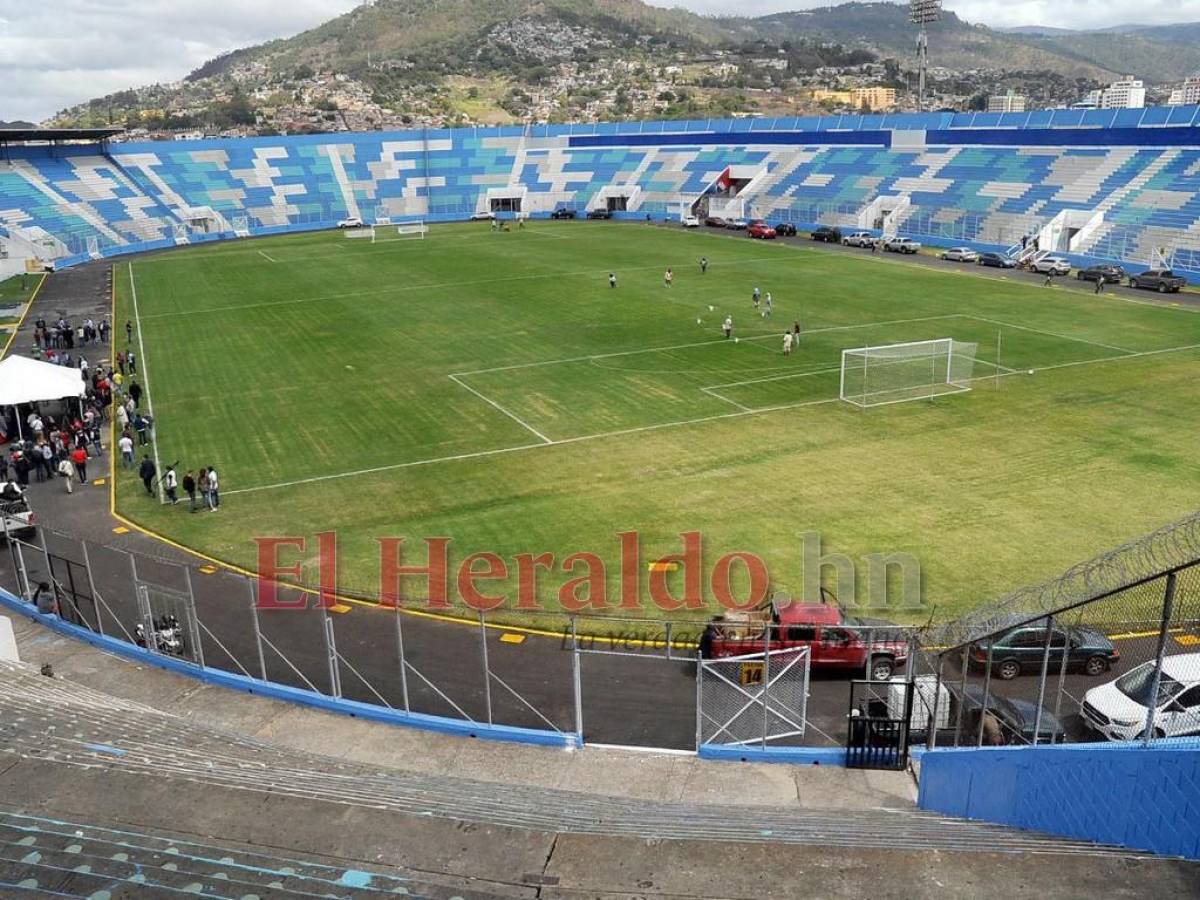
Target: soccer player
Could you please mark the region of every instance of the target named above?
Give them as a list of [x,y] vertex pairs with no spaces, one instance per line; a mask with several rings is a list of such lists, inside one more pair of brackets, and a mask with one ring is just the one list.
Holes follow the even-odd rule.
[[791,355],[793,347],[793,336],[791,331],[785,331],[783,338],[783,351],[784,355]]
[[727,340],[732,336],[733,328],[733,323],[731,315],[724,320],[722,328],[724,336]]
[[765,298],[763,311],[762,315],[764,319],[771,316],[773,305],[772,296],[770,292],[767,292]]
[[608,277],[610,288],[616,289],[617,285],[617,278],[615,274],[610,272]]
[[673,281],[673,271],[671,268],[667,268],[664,274],[664,283],[667,288],[671,288]]
[[798,347],[801,334],[801,328],[798,319],[794,321],[793,332],[793,344]]
[[708,262],[707,257],[701,257],[699,262],[702,274],[702,275],[706,274],[708,266]]
[[753,290],[752,300],[755,311],[758,311],[760,305],[761,293],[760,288],[756,286]]

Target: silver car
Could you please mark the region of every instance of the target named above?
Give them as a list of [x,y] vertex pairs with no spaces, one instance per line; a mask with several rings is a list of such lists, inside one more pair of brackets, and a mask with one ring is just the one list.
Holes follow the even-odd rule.
[[1061,276],[1069,274],[1072,268],[1070,262],[1063,257],[1047,256],[1035,261],[1031,266],[1031,270],[1039,274],[1049,274],[1057,276]]
[[979,253],[969,248],[960,247],[949,249],[941,254],[941,259],[947,261],[973,263],[977,262],[979,258]]

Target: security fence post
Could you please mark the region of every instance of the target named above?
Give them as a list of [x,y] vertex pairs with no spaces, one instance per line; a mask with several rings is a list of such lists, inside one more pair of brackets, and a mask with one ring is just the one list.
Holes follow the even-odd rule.
[[1054,713],[1055,729],[1051,729],[1050,744],[1054,744],[1057,734],[1056,725],[1061,722],[1061,709],[1062,697],[1065,691],[1065,681],[1067,673],[1069,660],[1069,641],[1065,641],[1060,663]]
[[402,624],[402,616],[399,599],[397,599],[394,606],[395,616],[395,623],[403,704],[406,712],[411,712],[407,675],[407,665]]
[[81,540],[84,567],[87,574],[89,590],[92,601],[95,614],[97,631],[101,636],[105,636],[103,622],[103,618],[100,612],[100,603],[97,595],[88,545],[86,540]]
[[959,700],[955,726],[954,747],[958,747],[960,743],[960,735],[962,726],[965,703],[965,696],[967,680],[968,656],[969,644],[964,644],[962,653],[961,668],[962,672],[960,686]]
[[247,578],[245,582],[248,587],[255,643],[259,663],[260,679],[264,682],[268,680],[261,628],[258,612],[258,601],[253,580]]
[[770,672],[771,632],[772,624],[769,620],[766,627],[766,637],[762,677],[762,686],[761,695],[763,706],[763,730],[761,746],[765,751],[767,744],[767,737],[769,733],[769,694]]
[[318,599],[319,610],[321,614],[329,671],[331,696],[340,699],[342,695],[340,681],[340,673],[333,622],[329,615],[323,600]]
[[1156,644],[1155,659],[1147,712],[1143,737],[1143,746],[1149,746],[1155,729],[1155,718],[1161,681],[1163,661],[1170,622],[1173,615],[1176,589],[1176,572],[1171,572],[1167,576],[1163,600],[1160,626]]
[[990,687],[994,654],[994,638],[989,641],[985,666],[984,683],[984,690],[980,708],[979,725],[977,731],[976,746],[982,748],[985,722],[988,715],[988,703],[990,696]]
[[1043,715],[1043,707],[1045,700],[1045,693],[1054,624],[1054,618],[1049,616],[1046,619],[1046,635],[1043,647],[1043,653],[1042,664],[1040,672],[1039,689],[1035,718],[1033,738],[1033,745],[1037,746],[1039,740],[1041,723]]
[[197,610],[190,566],[184,566],[188,595],[188,611],[190,619],[189,630],[195,642],[196,662],[201,668],[205,668],[205,663]]
[[491,678],[487,642],[487,630],[483,612],[479,611],[478,615],[480,627],[480,633],[482,653],[482,658],[485,680],[484,684],[487,721],[489,725],[493,725],[493,711],[491,685]]
[[932,708],[930,712],[930,720],[926,730],[927,735],[926,742],[927,749],[931,750],[936,748],[937,740],[937,730],[940,708],[940,695],[943,683],[943,678],[945,659],[945,652],[938,654],[938,660]]
[[581,661],[577,631],[577,621],[575,616],[570,617],[570,628],[572,644],[572,662],[573,696],[575,728],[580,740],[583,738],[583,720],[581,674]]

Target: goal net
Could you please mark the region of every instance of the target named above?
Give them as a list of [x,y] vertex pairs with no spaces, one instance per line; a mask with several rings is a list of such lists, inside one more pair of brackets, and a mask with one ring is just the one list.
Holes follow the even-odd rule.
[[376,233],[374,226],[359,226],[361,227],[345,228],[344,233],[347,239],[365,239],[375,243]]
[[930,398],[969,391],[974,377],[977,344],[944,339],[843,350],[842,358],[840,399],[860,407],[869,407]]
[[421,240],[426,237],[428,229],[423,221],[402,222],[396,225],[396,231],[397,239],[412,239]]

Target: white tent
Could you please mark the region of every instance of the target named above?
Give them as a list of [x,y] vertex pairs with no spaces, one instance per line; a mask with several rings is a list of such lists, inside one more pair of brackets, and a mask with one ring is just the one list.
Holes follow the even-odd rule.
[[12,356],[0,362],[0,406],[15,406],[19,404],[84,397],[87,393],[82,373],[78,368],[66,367],[18,356]]

